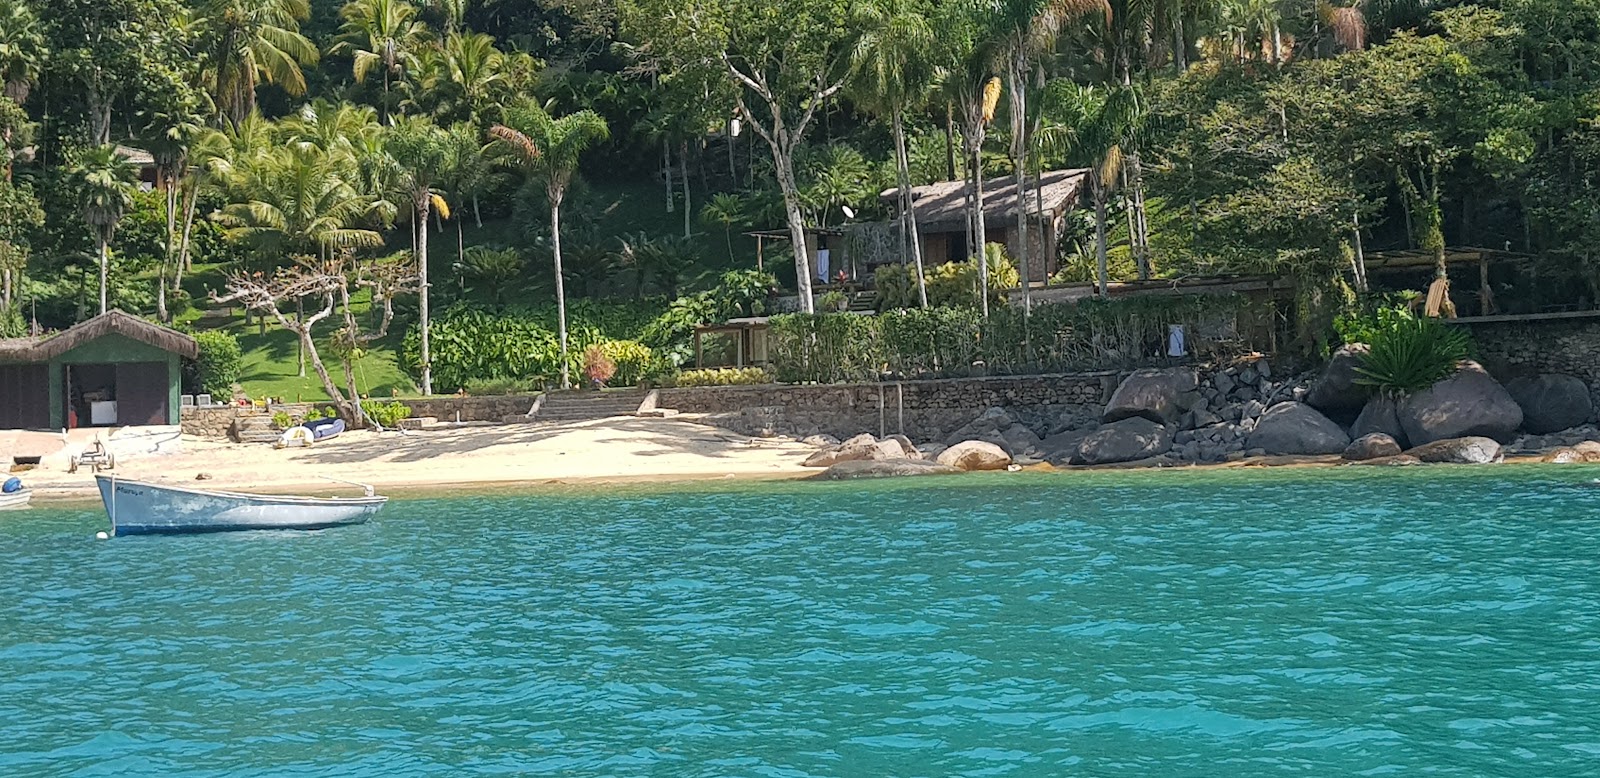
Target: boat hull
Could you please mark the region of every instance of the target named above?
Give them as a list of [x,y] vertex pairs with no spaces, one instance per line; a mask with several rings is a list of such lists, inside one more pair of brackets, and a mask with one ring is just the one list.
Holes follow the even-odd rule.
[[355,498],[320,498],[262,495],[181,488],[97,475],[98,486],[115,535],[200,533],[254,530],[310,530],[362,523],[386,504],[388,498],[379,496]]
[[0,494],[0,510],[11,509],[20,509],[28,506],[32,496],[31,491],[24,489],[18,492]]

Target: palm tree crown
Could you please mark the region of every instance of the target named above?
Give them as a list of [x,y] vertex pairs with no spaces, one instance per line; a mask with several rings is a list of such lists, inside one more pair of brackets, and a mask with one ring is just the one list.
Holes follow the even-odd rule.
[[204,0],[198,11],[200,35],[210,42],[208,77],[217,110],[237,124],[255,108],[255,90],[259,81],[279,85],[291,95],[304,94],[307,85],[301,67],[318,61],[318,48],[299,31],[299,22],[309,17],[309,0]]

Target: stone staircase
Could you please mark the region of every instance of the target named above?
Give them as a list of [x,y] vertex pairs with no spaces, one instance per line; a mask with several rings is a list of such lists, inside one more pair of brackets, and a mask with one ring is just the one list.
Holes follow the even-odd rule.
[[862,313],[875,313],[878,301],[878,295],[876,291],[861,291],[853,294],[849,301],[848,311]]
[[532,420],[536,422],[567,422],[586,421],[621,416],[634,416],[647,394],[644,390],[592,391],[575,391],[546,393]]
[[236,442],[243,443],[274,443],[281,437],[282,431],[274,428],[271,414],[261,413],[249,415],[242,415],[234,420],[231,431],[231,435]]

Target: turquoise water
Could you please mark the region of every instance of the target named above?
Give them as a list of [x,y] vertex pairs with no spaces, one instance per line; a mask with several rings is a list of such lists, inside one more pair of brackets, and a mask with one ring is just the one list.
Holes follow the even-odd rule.
[[40,510],[0,517],[0,776],[425,776],[498,775],[733,776],[1206,776],[1315,775],[1573,776],[1600,774],[1600,489],[1579,487],[1600,469],[1507,468],[1059,474],[862,484],[766,484],[667,492],[632,490],[397,501],[371,525],[317,533],[92,539],[103,519],[97,511]]

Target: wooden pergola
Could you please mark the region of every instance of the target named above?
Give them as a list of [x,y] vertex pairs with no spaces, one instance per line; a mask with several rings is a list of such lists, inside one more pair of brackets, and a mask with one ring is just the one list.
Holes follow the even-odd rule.
[[702,325],[695,328],[694,337],[696,368],[706,368],[703,344],[704,335],[732,334],[735,344],[734,368],[763,365],[768,362],[766,338],[769,327],[767,316],[731,319],[720,324]]

